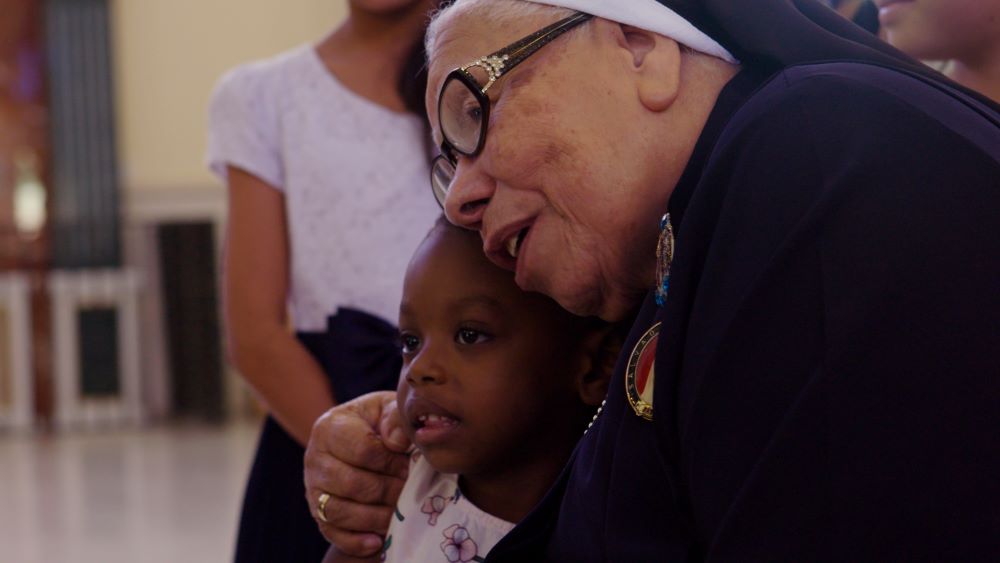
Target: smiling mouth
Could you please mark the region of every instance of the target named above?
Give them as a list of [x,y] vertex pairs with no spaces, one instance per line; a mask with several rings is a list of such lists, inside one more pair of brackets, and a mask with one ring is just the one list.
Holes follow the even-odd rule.
[[510,257],[516,260],[520,251],[521,244],[522,244],[529,228],[525,227],[513,236],[507,239],[505,243],[505,249]]

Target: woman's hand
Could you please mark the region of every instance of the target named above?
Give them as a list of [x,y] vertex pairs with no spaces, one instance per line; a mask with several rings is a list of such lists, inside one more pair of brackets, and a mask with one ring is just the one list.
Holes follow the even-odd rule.
[[[396,406],[396,392],[385,391],[367,394],[329,410],[317,420],[312,430],[304,458],[306,495],[307,501],[323,535],[344,553],[360,557],[372,555],[380,549],[393,511],[408,472],[410,443],[403,430]],[[325,523],[320,517],[320,496],[329,495],[324,504],[322,513]]]

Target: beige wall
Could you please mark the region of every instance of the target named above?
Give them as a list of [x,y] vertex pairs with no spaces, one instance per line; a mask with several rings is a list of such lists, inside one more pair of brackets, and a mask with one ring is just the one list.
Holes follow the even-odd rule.
[[341,20],[346,12],[345,0],[111,0],[118,139],[123,189],[129,191],[205,189],[218,186],[216,179],[205,171],[203,160],[205,145],[206,108],[214,82],[225,70],[241,62],[270,55],[306,42],[316,41]]

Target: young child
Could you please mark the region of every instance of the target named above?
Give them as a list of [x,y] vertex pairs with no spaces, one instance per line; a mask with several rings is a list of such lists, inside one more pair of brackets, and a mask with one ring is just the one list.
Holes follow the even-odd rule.
[[[405,429],[415,445],[409,476],[398,502],[380,557],[385,561],[456,562],[482,561],[490,549],[539,502],[560,471],[606,394],[609,377],[620,346],[620,334],[598,320],[575,317],[544,296],[519,290],[511,274],[486,260],[478,233],[457,228],[442,220],[433,227],[411,260],[405,278],[399,321],[403,366],[398,388],[398,407]],[[325,561],[347,561],[332,550]]]

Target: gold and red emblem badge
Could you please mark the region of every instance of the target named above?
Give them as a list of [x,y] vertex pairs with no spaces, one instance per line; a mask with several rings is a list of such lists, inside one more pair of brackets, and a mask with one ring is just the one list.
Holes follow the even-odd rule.
[[630,406],[637,415],[649,421],[653,420],[653,399],[656,349],[661,323],[658,322],[645,332],[636,344],[629,358],[625,374],[625,383],[626,393]]

